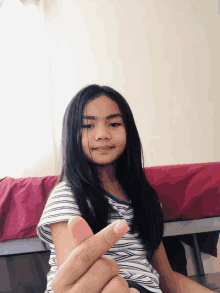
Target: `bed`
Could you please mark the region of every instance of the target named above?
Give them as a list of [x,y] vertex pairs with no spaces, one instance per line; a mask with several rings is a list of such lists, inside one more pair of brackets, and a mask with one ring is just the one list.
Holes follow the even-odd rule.
[[[163,207],[165,225],[164,228],[164,239],[178,236],[179,239],[192,246],[195,255],[197,271],[198,276],[204,274],[204,270],[201,258],[201,251],[217,256],[217,241],[220,229],[220,162],[150,167],[144,168],[147,179],[157,192]],[[58,181],[59,175],[53,176],[21,178],[17,179],[8,177],[1,179],[0,184],[0,256],[15,255],[35,252],[48,251],[49,247],[39,239],[36,232],[36,228],[45,205],[47,197],[52,189]],[[207,233],[212,236],[207,238]]]

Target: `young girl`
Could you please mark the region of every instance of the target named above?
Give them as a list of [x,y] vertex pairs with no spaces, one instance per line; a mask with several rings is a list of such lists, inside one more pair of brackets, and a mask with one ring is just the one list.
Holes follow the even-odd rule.
[[[167,281],[172,272],[168,262],[162,242],[164,224],[163,219],[163,214],[157,193],[148,183],[143,170],[143,160],[141,143],[132,113],[126,101],[118,92],[107,86],[90,85],[84,88],[72,99],[67,108],[64,116],[62,138],[62,172],[57,184],[49,196],[44,210],[37,228],[38,236],[50,245],[51,253],[49,262],[51,269],[47,276],[48,283],[46,293],[52,292],[51,283],[58,269],[77,245],[68,231],[67,224],[72,216],[80,216],[84,218],[91,228],[94,234],[100,231],[109,224],[119,219],[125,219],[129,227],[127,234],[112,247],[104,256],[117,261],[119,268],[119,274],[130,284],[135,284],[146,292],[162,292],[159,285],[159,277],[165,288],[172,289]],[[158,259],[163,255],[164,259]]]

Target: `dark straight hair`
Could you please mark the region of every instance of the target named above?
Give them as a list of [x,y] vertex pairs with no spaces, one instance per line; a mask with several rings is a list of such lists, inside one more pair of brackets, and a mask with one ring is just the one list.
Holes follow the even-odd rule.
[[138,237],[146,250],[148,261],[151,261],[153,255],[160,243],[162,239],[164,228],[164,219],[158,196],[147,180],[143,169],[144,165],[143,153],[140,139],[131,110],[127,102],[118,92],[111,88],[106,86],[90,85],[80,90],[70,102],[66,109],[63,121],[62,138],[62,170],[61,175],[57,184],[64,180],[70,185],[73,193],[82,215],[95,234],[108,225],[108,221],[111,213],[115,211],[108,201],[106,196],[106,192],[101,186],[101,182],[98,176],[98,171],[95,165],[85,156],[82,148],[81,135],[82,126],[83,121],[82,117],[86,106],[89,102],[102,95],[104,95],[116,102],[120,109],[126,130],[127,138],[126,147],[123,153],[115,162],[115,176],[130,200],[134,211],[133,219],[130,228],[132,233],[137,233]]

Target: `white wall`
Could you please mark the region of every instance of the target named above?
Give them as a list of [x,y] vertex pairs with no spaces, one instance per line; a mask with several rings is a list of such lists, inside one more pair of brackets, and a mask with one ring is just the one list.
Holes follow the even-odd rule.
[[53,83],[53,92],[55,99],[55,110],[59,117],[73,95],[82,87],[90,83],[107,84],[119,90],[128,101],[133,111],[143,144],[144,149],[146,166],[216,161],[220,159],[220,140],[218,134],[220,130],[220,117],[217,112],[220,106],[220,87],[218,82],[220,63],[219,55],[220,43],[216,29],[220,27],[220,19],[218,13],[217,1],[181,1],[169,0],[165,2],[161,1],[100,1],[96,0],[90,1],[81,0],[72,2],[58,0],[52,2],[48,0],[44,2],[45,27],[49,37]]
[[35,0],[22,2],[18,0],[0,1],[0,126],[1,130],[0,147],[0,178],[8,176],[18,178],[32,176],[41,176],[57,174],[56,157],[54,154],[50,92],[50,81],[48,69],[48,52],[46,46],[46,40],[44,32],[44,18],[39,7],[41,2]]
[[0,3],[0,78],[1,82],[0,96],[3,100],[3,106],[0,110],[1,137],[5,138],[1,143],[0,162],[1,160],[0,177],[8,176],[19,177],[52,175],[60,173],[61,157],[61,130],[64,111],[71,98],[84,86],[93,83],[110,85],[123,94],[131,106],[143,144],[146,166],[220,161],[220,117],[217,112],[220,107],[220,88],[218,80],[220,75],[220,61],[219,57],[220,43],[218,36],[220,21],[218,10],[218,1],[194,0],[167,1],[143,0],[112,1],[108,0],[76,0],[72,1],[52,0],[27,0],[22,2],[18,0],[11,0]]

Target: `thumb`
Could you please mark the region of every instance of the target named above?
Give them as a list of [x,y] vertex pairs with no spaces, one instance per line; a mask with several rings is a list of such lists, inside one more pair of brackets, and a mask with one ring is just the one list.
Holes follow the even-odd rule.
[[71,234],[74,238],[77,244],[77,246],[89,238],[94,235],[93,232],[88,224],[82,217],[76,216],[74,217],[72,217],[68,222],[68,228]]

